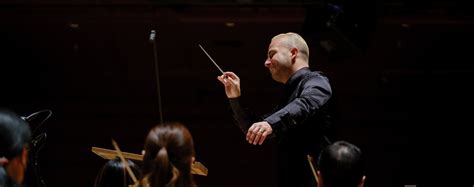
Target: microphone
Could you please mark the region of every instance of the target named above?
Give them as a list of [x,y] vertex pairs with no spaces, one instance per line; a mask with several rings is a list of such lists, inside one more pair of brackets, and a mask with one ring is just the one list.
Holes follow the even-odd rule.
[[[20,116],[20,118],[29,123],[32,129],[34,135],[38,131],[44,122],[52,115],[52,112],[53,111],[45,109],[47,110],[41,110],[31,114],[28,116]],[[33,124],[37,125],[33,128]],[[39,116],[42,116],[40,119]],[[41,115],[44,114],[46,115]]]
[[[52,111],[50,110],[42,110],[37,112],[33,113],[26,117],[24,116],[20,116],[20,118],[27,122],[28,122],[32,131],[32,138],[31,142],[32,146],[33,149],[38,148],[36,151],[39,151],[44,144],[45,141],[47,136],[46,132],[40,132],[43,130],[40,130],[44,122],[52,115]],[[44,113],[48,113],[44,115],[42,115]]]
[[149,40],[150,42],[154,42],[156,34],[155,30],[151,30],[150,37],[149,35]]

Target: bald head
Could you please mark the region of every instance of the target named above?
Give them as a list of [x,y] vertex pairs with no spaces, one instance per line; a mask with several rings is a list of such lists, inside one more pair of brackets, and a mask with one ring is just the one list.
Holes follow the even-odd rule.
[[288,45],[289,48],[297,48],[299,52],[299,54],[297,57],[301,58],[303,61],[308,62],[309,58],[309,48],[306,42],[299,34],[291,32],[287,32],[289,33],[285,33],[279,34],[273,37],[272,40],[279,40],[285,44]]

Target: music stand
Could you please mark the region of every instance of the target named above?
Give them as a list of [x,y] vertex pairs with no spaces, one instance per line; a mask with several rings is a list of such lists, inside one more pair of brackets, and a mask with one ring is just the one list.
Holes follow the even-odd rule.
[[[96,147],[92,147],[92,152],[101,157],[105,159],[111,160],[118,156],[117,152],[114,150]],[[197,161],[196,161],[192,164],[191,169],[191,173],[203,176],[207,176],[208,172],[208,169],[201,163]],[[133,153],[123,152],[122,150],[122,154],[125,158],[138,161],[143,161],[143,155]]]

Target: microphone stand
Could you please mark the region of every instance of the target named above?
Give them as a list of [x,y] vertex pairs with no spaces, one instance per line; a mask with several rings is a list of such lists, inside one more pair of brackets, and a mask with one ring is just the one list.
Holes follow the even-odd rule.
[[155,38],[156,34],[155,30],[151,30],[149,41],[152,43],[153,47],[154,61],[155,69],[156,81],[157,87],[157,91],[158,103],[160,120],[160,124],[163,124],[162,104],[161,95],[160,84],[159,73],[159,69],[157,56],[156,43]]
[[31,161],[30,162],[33,168],[34,173],[36,180],[37,185],[40,187],[45,187],[46,185],[41,175],[39,163],[39,154],[40,150],[44,147],[47,136],[47,132],[39,132],[44,122],[52,115],[52,111],[50,110],[42,110],[32,114],[27,117],[20,117],[24,120],[29,123],[30,127],[32,123],[38,116],[39,115],[43,113],[48,113],[46,117],[38,123],[34,129],[33,130],[31,143],[31,147],[30,151],[32,152],[32,157],[30,157]]
[[[34,155],[32,159],[33,166],[35,175],[36,175],[36,182],[39,187],[45,187],[46,185],[44,180],[42,176],[41,177],[41,172],[39,164],[38,154],[40,150],[44,147],[45,144],[43,143],[39,145],[39,146],[34,153]],[[46,133],[39,134],[35,140],[38,139],[37,141],[45,140],[47,136]],[[36,141],[35,143],[37,143]]]

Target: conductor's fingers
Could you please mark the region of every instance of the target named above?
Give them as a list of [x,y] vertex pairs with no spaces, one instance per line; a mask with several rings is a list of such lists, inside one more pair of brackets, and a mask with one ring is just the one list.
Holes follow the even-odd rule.
[[258,133],[256,133],[252,131],[248,131],[247,136],[247,140],[251,145],[253,143],[255,138],[257,134]]
[[258,143],[260,145],[262,145],[264,141],[265,141],[268,134],[265,130],[261,135],[260,139]]
[[226,78],[233,78],[231,79],[239,80],[239,78],[235,73],[231,72],[224,72],[224,75],[228,77]]

